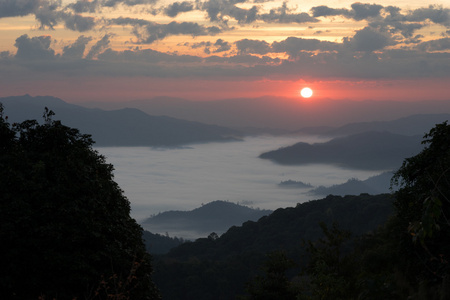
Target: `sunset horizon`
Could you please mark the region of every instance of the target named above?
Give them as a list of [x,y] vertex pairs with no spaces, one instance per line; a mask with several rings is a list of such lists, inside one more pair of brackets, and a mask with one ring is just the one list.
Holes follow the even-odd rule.
[[199,101],[246,97],[252,98],[264,96],[303,98],[298,94],[303,87],[310,86],[315,91],[311,99],[392,100],[398,101],[449,100],[447,87],[450,82],[450,20],[448,2],[440,0],[425,5],[422,1],[398,1],[382,0],[371,3],[325,0],[314,5],[287,1],[242,1],[220,0],[194,1],[118,0],[68,1],[31,0],[18,2],[0,1],[0,26],[2,33],[0,40],[0,96],[23,95],[51,95],[73,103],[92,101],[123,101],[167,96]]

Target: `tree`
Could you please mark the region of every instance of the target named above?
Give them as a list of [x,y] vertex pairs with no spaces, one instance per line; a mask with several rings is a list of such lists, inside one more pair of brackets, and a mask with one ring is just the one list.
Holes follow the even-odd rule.
[[10,299],[36,299],[40,298],[75,299],[159,299],[157,290],[151,279],[152,267],[142,239],[142,229],[130,215],[130,204],[113,178],[113,166],[106,163],[105,158],[92,148],[93,141],[89,135],[82,134],[76,129],[67,127],[52,119],[53,112],[46,108],[43,125],[32,119],[18,124],[10,125],[3,113],[3,107],[0,103],[0,220],[0,241],[1,255],[0,288],[3,297]]
[[419,283],[440,284],[445,280],[449,280],[450,225],[450,126],[445,122],[435,126],[424,137],[422,144],[427,145],[420,153],[413,157],[405,159],[402,165],[394,175],[391,185],[399,185],[399,189],[395,194],[395,205],[397,212],[397,216],[403,227],[403,241],[405,252],[409,257],[411,263],[409,267],[414,270],[412,280],[419,280]]
[[343,254],[346,244],[350,241],[351,233],[345,230],[341,230],[336,223],[332,223],[332,228],[328,228],[324,222],[319,223],[325,237],[314,242],[308,241],[307,246],[307,250],[310,256],[305,271],[305,275],[310,279],[309,287],[309,291],[300,297],[302,299],[352,299],[357,292],[354,278],[357,271],[355,267],[354,258],[349,253],[349,249]]
[[296,287],[291,283],[286,274],[286,272],[294,266],[294,262],[286,256],[285,252],[279,251],[268,253],[267,258],[262,269],[265,274],[256,276],[247,286],[247,296],[241,297],[244,300],[269,300],[273,299],[288,300],[292,300],[296,299]]

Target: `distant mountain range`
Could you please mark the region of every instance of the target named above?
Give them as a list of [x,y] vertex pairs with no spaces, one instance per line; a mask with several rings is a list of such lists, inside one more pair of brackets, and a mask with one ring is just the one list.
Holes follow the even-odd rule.
[[[98,107],[106,109],[117,109],[125,107],[134,107],[152,115],[164,115],[187,120],[229,127],[249,132],[260,132],[258,128],[270,129],[275,133],[274,129],[290,131],[297,131],[303,128],[320,126],[331,127],[342,126],[349,123],[366,123],[364,131],[374,130],[371,126],[371,122],[395,120],[418,114],[435,114],[450,113],[450,101],[435,101],[429,100],[409,102],[405,101],[385,101],[373,100],[361,101],[326,99],[314,99],[304,100],[297,98],[290,98],[269,96],[254,98],[241,98],[210,101],[192,101],[180,98],[162,97],[157,97],[150,99],[111,103],[101,102],[86,102],[82,104],[88,107]],[[423,129],[419,127],[419,131],[413,134],[423,134]],[[356,133],[362,131],[355,131],[347,133]],[[403,134],[405,132],[393,132]]]
[[263,159],[269,159],[279,164],[292,165],[298,165],[315,163],[328,164],[333,164],[347,168],[362,169],[385,170],[391,170],[399,167],[404,159],[415,155],[423,149],[423,145],[421,145],[422,136],[408,136],[384,132],[365,132],[348,136],[336,138],[324,143],[320,143],[310,144],[302,142],[286,147],[263,153],[259,157]]
[[238,226],[247,221],[251,220],[255,221],[263,216],[268,215],[273,211],[256,209],[226,201],[217,200],[203,205],[200,207],[190,211],[167,211],[151,217],[140,223],[147,230],[153,233],[167,233],[173,236],[182,236],[188,238],[192,238],[205,237],[214,232],[219,235],[232,226]]
[[383,172],[383,173],[369,178],[365,180],[359,180],[355,178],[350,179],[346,182],[341,184],[333,185],[328,187],[322,186],[317,187],[309,191],[308,194],[317,195],[337,195],[341,196],[350,195],[358,195],[364,193],[373,195],[385,193],[390,193],[390,181],[393,176],[393,172]]
[[413,115],[391,121],[383,121],[363,122],[351,123],[337,128],[327,127],[323,127],[303,128],[295,133],[308,134],[314,134],[330,136],[343,136],[356,134],[365,132],[378,131],[383,131],[403,135],[418,135],[422,136],[438,123],[441,123],[450,119],[450,114],[440,113],[442,114],[421,114]]
[[187,144],[217,141],[235,141],[240,135],[239,131],[219,126],[202,124],[198,122],[187,121],[164,116],[151,116],[135,108],[126,108],[109,111],[98,109],[93,109],[67,103],[58,98],[47,96],[32,97],[28,95],[0,98],[0,103],[3,103],[9,122],[19,122],[29,119],[35,119],[41,122],[44,108],[47,107],[55,112],[54,120],[61,120],[64,125],[79,129],[82,133],[91,134],[97,146],[178,146]]

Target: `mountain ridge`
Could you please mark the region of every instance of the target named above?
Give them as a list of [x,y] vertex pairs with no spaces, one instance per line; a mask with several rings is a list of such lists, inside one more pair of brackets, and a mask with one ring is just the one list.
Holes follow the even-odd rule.
[[136,108],[124,108],[119,110],[107,111],[96,108],[88,108],[68,103],[58,98],[50,96],[35,96],[26,95],[0,98],[0,103],[3,103],[5,112],[11,122],[21,122],[28,119],[36,119],[40,122],[44,106],[55,112],[54,119],[61,120],[64,125],[75,127],[83,133],[91,134],[97,146],[177,146],[196,143],[234,141],[240,140],[241,133],[236,130],[223,127],[178,119],[166,116],[152,116]]
[[421,144],[421,136],[407,136],[385,132],[364,132],[357,134],[335,138],[327,142],[311,144],[300,142],[293,145],[262,153],[259,157],[263,159],[268,159],[276,163],[288,165],[299,165],[317,163],[334,164],[348,168],[374,170],[391,170],[400,166],[404,158],[412,156],[418,153],[424,147]]
[[166,211],[150,217],[142,221],[141,224],[145,229],[151,232],[167,232],[174,236],[179,232],[194,232],[197,234],[191,235],[196,237],[205,236],[213,232],[220,235],[232,226],[239,225],[250,220],[256,220],[271,213],[271,210],[265,210],[250,208],[250,207],[221,200],[216,200],[189,211]]

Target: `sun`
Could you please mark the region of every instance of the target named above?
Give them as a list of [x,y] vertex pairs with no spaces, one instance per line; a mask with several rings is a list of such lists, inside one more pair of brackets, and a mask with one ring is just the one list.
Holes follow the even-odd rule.
[[310,98],[313,94],[313,92],[311,88],[307,87],[306,87],[302,89],[300,93],[303,98]]

